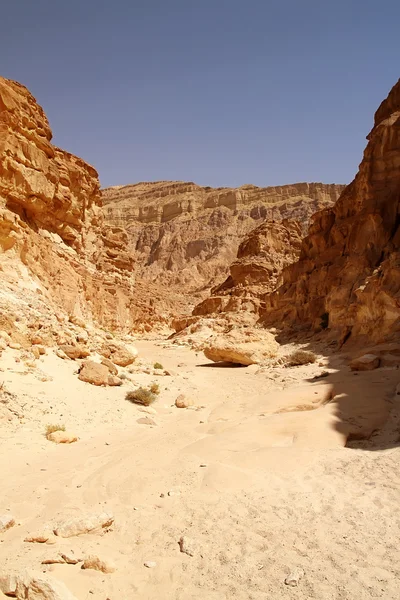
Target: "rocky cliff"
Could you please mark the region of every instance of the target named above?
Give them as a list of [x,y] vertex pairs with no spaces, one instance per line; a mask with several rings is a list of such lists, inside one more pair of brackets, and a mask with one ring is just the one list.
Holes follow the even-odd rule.
[[283,285],[275,292],[265,297],[266,306],[263,317],[265,324],[307,327],[316,329],[328,327],[341,343],[345,340],[378,340],[397,336],[400,328],[400,80],[393,88],[376,112],[374,126],[367,138],[368,142],[358,173],[353,181],[344,191],[335,205],[314,215],[308,236],[303,241],[299,260],[283,271]]
[[208,295],[211,287],[223,281],[229,272],[229,265],[235,260],[239,245],[245,235],[265,220],[281,221],[286,218],[297,219],[305,233],[311,215],[321,208],[332,205],[338,198],[344,186],[315,183],[303,183],[278,187],[261,188],[249,185],[237,189],[204,187],[191,183],[163,181],[109,188],[102,191],[106,222],[113,226],[122,227],[128,233],[132,250],[135,255],[137,275],[146,281],[155,282],[174,294],[176,312],[187,311]]
[[0,267],[2,271],[2,285],[3,313],[8,300],[12,311],[12,295],[25,290],[25,302],[39,298],[46,305],[103,325],[110,328],[123,326],[127,330],[145,321],[151,322],[156,312],[151,306],[148,293],[140,294],[140,284],[134,294],[133,262],[131,254],[127,252],[128,238],[123,229],[104,223],[98,177],[95,169],[80,159],[52,145],[51,141],[52,133],[43,110],[25,87],[15,82],[0,77]]

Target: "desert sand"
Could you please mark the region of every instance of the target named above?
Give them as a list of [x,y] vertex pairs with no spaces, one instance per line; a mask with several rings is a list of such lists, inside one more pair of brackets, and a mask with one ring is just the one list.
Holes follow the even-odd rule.
[[[1,481],[0,514],[11,515],[17,524],[0,535],[0,573],[20,573],[26,568],[45,573],[64,583],[76,599],[227,599],[256,600],[286,598],[328,600],[383,598],[389,600],[398,598],[400,567],[398,507],[400,397],[394,392],[399,378],[396,367],[352,374],[344,356],[320,356],[317,363],[296,367],[237,367],[214,364],[192,349],[162,340],[137,341],[141,366],[119,387],[95,387],[76,378],[77,362],[59,359],[52,351],[39,359],[37,369],[28,370],[24,362],[15,362],[19,352],[8,348],[2,356],[2,375],[10,417],[0,429],[0,463]],[[113,514],[114,523],[107,529],[68,538],[54,537],[54,543],[29,543],[24,538],[72,518],[105,513]],[[161,391],[150,411],[125,401],[127,390],[157,381]],[[94,555],[115,565],[112,574],[81,568],[82,564],[41,564],[62,554],[79,559]],[[348,431],[357,419],[364,426],[385,421],[389,409],[390,415],[383,427],[367,441],[350,441],[344,446]],[[80,439],[74,444],[54,444],[44,437],[46,424],[61,423]],[[172,375],[162,377],[144,373],[144,366],[159,361]],[[193,400],[193,407],[178,410],[173,403],[180,393]],[[296,586],[285,585],[285,578],[297,568],[302,575]],[[329,391],[333,383],[338,394],[331,401]],[[180,541],[183,537],[190,554],[181,551]]]

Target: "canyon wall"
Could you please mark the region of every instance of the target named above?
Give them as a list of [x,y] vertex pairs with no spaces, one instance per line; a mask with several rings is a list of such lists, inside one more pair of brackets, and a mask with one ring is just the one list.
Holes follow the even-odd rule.
[[236,257],[240,242],[252,230],[266,220],[296,219],[305,233],[311,216],[315,211],[334,204],[345,186],[314,183],[302,183],[277,187],[260,188],[249,184],[238,189],[202,187],[193,183],[161,181],[109,188],[102,191],[105,219],[112,226],[123,227],[129,236],[130,244],[135,256],[137,278],[163,286],[174,299],[176,313],[183,312],[189,313],[196,304],[208,296],[211,288],[225,280],[229,272],[229,267]]
[[156,311],[150,304],[148,290],[141,294],[139,285],[134,294],[133,260],[131,253],[127,252],[128,238],[124,230],[104,223],[98,177],[95,169],[77,157],[54,146],[51,142],[52,134],[45,113],[27,89],[15,82],[0,77],[0,260],[3,312],[8,302],[12,314],[13,294],[21,296],[21,291],[25,289],[25,298],[40,297],[45,305],[82,317],[88,322],[95,321],[106,327],[132,329],[146,321],[157,320]]
[[265,307],[262,317],[265,324],[299,328],[304,327],[315,329],[329,328],[339,341],[377,341],[398,336],[400,325],[400,80],[393,88],[376,112],[374,126],[367,138],[368,142],[359,170],[354,180],[344,191],[334,206],[314,214],[308,236],[303,241],[299,260],[283,271],[283,284],[278,290],[264,297]]

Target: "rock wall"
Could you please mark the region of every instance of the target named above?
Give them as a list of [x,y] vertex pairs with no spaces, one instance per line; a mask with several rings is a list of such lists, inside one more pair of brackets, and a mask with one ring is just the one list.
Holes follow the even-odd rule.
[[400,324],[400,80],[393,88],[376,112],[374,126],[367,138],[368,142],[358,173],[353,181],[344,191],[335,205],[314,215],[308,236],[303,241],[299,261],[286,268],[283,273],[283,284],[278,290],[264,298],[266,307],[263,316],[265,324],[282,325],[317,329],[328,327],[341,343],[346,340],[380,340],[398,336]]
[[3,298],[8,298],[11,314],[13,309],[12,293],[18,289],[40,296],[45,304],[82,317],[89,322],[95,321],[106,327],[130,329],[159,320],[156,309],[151,306],[148,290],[141,291],[140,285],[135,286],[132,254],[127,250],[128,238],[124,230],[104,223],[98,177],[95,169],[79,158],[57,148],[51,144],[51,130],[43,110],[25,87],[15,82],[0,77],[0,267],[2,274]]
[[201,300],[208,296],[211,288],[225,279],[231,264],[235,259],[240,242],[253,229],[265,220],[281,221],[286,218],[297,219],[305,232],[312,214],[323,207],[333,205],[345,186],[314,183],[303,183],[278,187],[261,188],[249,185],[237,189],[204,187],[191,183],[163,181],[109,188],[102,191],[106,223],[124,228],[128,233],[135,258],[138,277],[162,286],[175,296],[176,313],[186,309],[187,313]]

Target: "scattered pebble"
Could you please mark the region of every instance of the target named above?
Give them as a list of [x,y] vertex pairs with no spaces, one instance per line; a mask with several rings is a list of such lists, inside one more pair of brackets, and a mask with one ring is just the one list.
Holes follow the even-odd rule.
[[154,561],[146,561],[144,564],[144,566],[148,568],[152,568],[156,567],[157,563]]
[[304,570],[300,568],[296,568],[286,577],[285,582],[285,584],[292,587],[296,587],[299,583],[301,579],[304,575]]

